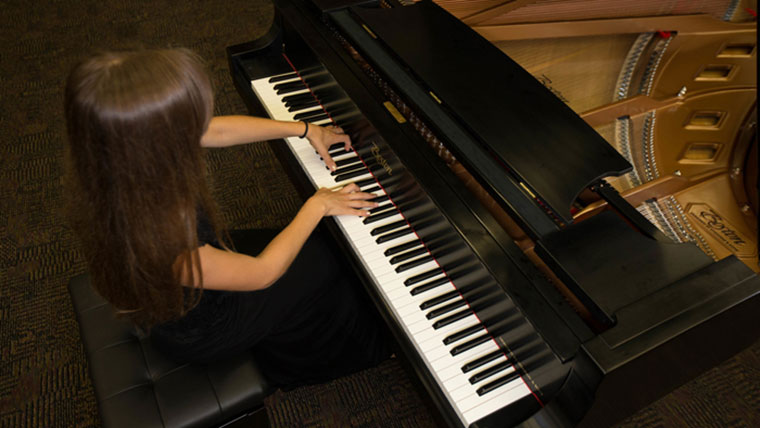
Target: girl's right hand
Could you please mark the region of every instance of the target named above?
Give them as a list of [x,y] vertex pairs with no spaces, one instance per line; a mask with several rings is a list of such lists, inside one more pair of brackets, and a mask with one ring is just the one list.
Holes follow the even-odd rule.
[[354,182],[342,188],[334,191],[327,188],[320,188],[306,203],[318,204],[323,213],[323,216],[350,215],[355,215],[365,217],[369,215],[369,209],[379,206],[377,203],[368,200],[376,197],[376,195],[359,191],[359,187]]

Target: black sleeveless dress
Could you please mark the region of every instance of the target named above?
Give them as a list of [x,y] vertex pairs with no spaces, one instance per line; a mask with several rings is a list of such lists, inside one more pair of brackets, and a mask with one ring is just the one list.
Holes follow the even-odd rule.
[[[204,290],[199,304],[180,320],[154,326],[150,333],[153,344],[161,351],[179,362],[208,362],[238,353],[252,351],[268,380],[277,386],[286,389],[305,384],[319,383],[375,365],[391,354],[386,330],[361,290],[359,281],[318,233],[313,233],[286,273],[276,282],[264,290],[245,292]],[[231,231],[231,237],[237,251],[256,256],[278,232],[270,230]],[[206,223],[199,224],[199,242],[218,246]]]

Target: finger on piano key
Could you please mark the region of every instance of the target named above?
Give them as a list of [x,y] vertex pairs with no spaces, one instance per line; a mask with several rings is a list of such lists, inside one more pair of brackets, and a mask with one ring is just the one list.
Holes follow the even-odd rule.
[[344,148],[344,143],[340,142],[339,143],[335,143],[329,146],[328,148],[328,152],[332,151],[336,151]]
[[333,176],[333,181],[336,183],[332,186],[335,187],[344,187],[350,184],[354,183],[358,180],[360,180],[363,178],[371,177],[371,176],[368,172],[366,175],[341,181],[335,181]]
[[382,189],[378,186],[366,186],[360,189],[363,192],[375,194],[378,197],[387,197],[387,196]]
[[364,189],[370,187],[374,187],[378,185],[377,182],[377,178],[373,176],[373,177],[356,181],[356,184],[361,188],[359,189]]
[[[370,215],[386,211],[390,209],[395,209],[395,208],[390,202],[386,202],[384,203],[378,203],[378,206],[374,208],[369,210]],[[374,202],[376,201],[373,200],[377,198],[373,198],[368,201]],[[370,236],[372,236],[371,233]]]
[[[331,157],[334,161],[338,160],[342,160],[352,158],[356,156],[353,152],[349,151],[347,151],[342,154],[338,155],[331,155]],[[321,163],[324,160],[317,154],[315,150],[312,150],[316,156],[320,159]]]

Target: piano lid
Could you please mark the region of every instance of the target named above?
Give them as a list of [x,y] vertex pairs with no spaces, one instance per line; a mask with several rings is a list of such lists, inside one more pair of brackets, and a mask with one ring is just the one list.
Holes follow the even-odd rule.
[[391,8],[352,8],[352,10],[377,37],[438,99],[448,114],[474,134],[481,146],[473,148],[489,155],[508,168],[543,200],[567,223],[573,222],[569,211],[578,194],[596,180],[609,175],[619,175],[630,170],[631,166],[622,156],[567,106],[532,76],[498,49],[467,26],[432,2],[424,1],[411,6]]

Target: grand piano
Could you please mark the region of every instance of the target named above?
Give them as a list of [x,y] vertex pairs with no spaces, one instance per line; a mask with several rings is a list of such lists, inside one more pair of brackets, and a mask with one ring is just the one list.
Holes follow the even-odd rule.
[[[407,5],[387,0],[276,0],[276,20],[269,33],[257,40],[227,48],[233,80],[252,114],[342,127],[352,137],[353,149],[330,148],[340,168],[331,173],[305,139],[289,138],[272,146],[304,195],[318,188],[356,183],[381,203],[367,218],[337,217],[325,222],[356,271],[442,419],[451,427],[566,426],[609,426],[760,339],[760,330],[754,321],[760,307],[760,278],[733,255],[716,261],[691,242],[674,242],[633,207],[608,181],[631,171],[632,165],[549,89],[479,34],[429,0]],[[586,216],[574,216],[580,200],[591,196],[601,203]]]

